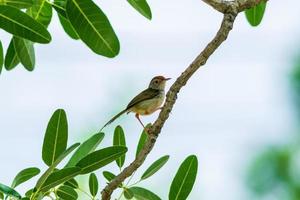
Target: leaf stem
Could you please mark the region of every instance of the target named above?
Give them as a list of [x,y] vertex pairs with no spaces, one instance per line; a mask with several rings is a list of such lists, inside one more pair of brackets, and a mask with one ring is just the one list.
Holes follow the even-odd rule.
[[130,182],[135,174],[136,171],[134,171],[128,180],[126,184],[126,188]]
[[140,180],[132,184],[127,186],[128,188],[133,186],[141,182],[142,181],[143,181],[141,178]]
[[89,198],[93,200],[95,198],[93,197],[88,193],[82,189],[78,187],[79,188],[75,188],[77,189],[81,192],[88,196]]

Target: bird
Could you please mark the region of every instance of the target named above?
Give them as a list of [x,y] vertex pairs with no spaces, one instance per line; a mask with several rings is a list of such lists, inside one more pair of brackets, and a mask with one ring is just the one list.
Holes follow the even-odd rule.
[[118,118],[123,114],[125,113],[129,114],[131,112],[135,113],[135,116],[139,122],[143,127],[145,129],[144,125],[140,119],[139,115],[149,115],[162,108],[161,107],[161,106],[164,101],[165,97],[165,91],[166,81],[170,80],[172,78],[166,78],[163,76],[156,76],[154,77],[153,77],[149,84],[148,88],[144,90],[141,92],[131,100],[125,109],[120,112],[108,121],[100,130],[101,131],[108,125],[110,124]]

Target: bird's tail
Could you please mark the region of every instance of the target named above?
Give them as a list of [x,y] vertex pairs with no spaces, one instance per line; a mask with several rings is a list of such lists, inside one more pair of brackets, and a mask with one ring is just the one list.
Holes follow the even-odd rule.
[[128,109],[126,109],[122,111],[116,115],[103,126],[100,130],[100,132],[108,125],[110,124],[123,114],[128,111],[126,110]]

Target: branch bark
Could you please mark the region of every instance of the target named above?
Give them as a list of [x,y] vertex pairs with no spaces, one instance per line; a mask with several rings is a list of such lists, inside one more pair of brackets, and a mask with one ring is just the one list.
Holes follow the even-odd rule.
[[147,156],[151,151],[166,121],[169,117],[169,115],[177,99],[177,95],[193,74],[202,66],[206,63],[208,59],[221,44],[226,40],[228,36],[230,31],[232,30],[235,19],[239,12],[241,12],[256,5],[260,2],[266,0],[238,0],[234,1],[212,0],[202,0],[211,6],[216,10],[224,14],[222,22],[220,28],[215,36],[195,59],[181,75],[177,79],[173,84],[168,91],[166,96],[166,100],[160,113],[153,125],[149,127],[148,134],[148,139],[145,144],[143,148],[139,154],[133,162],[128,166],[107,185],[101,192],[102,196],[102,200],[109,200],[113,192],[123,181],[134,173],[143,163]]
[[245,10],[255,6],[261,2],[263,1],[267,2],[269,0],[237,0],[233,1],[227,0],[201,0],[212,7],[216,10],[220,12],[225,14],[227,11],[227,9],[230,9],[231,5],[234,5],[234,3],[236,7],[238,12],[241,12]]

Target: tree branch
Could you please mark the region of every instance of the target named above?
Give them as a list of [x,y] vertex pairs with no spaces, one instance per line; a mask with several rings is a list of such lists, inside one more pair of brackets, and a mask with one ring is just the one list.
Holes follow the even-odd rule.
[[201,0],[206,3],[212,7],[216,10],[222,13],[225,13],[225,11],[230,3],[229,1],[219,0]]
[[133,174],[143,163],[147,156],[151,151],[153,147],[156,142],[157,138],[161,131],[177,99],[177,95],[190,78],[200,67],[204,65],[208,59],[221,44],[226,40],[229,33],[233,29],[233,24],[238,13],[248,8],[250,8],[258,4],[261,0],[244,0],[234,1],[212,0],[202,0],[211,6],[215,9],[225,14],[224,15],[221,25],[216,35],[190,65],[177,79],[170,88],[166,96],[166,100],[162,109],[153,125],[149,127],[148,134],[148,138],[143,148],[139,154],[133,162],[128,166],[107,185],[101,192],[102,196],[102,200],[109,200],[113,191],[127,178]]
[[240,12],[241,12],[252,7],[253,7],[263,1],[269,1],[267,0],[240,0],[236,1],[216,0],[201,0],[212,7],[216,10],[222,13],[226,13],[228,8],[233,4],[237,3],[236,4],[239,13]]

